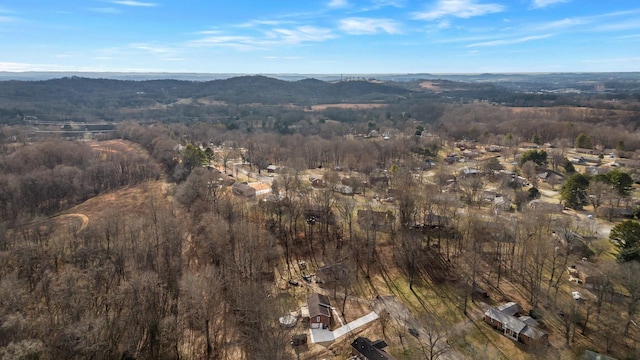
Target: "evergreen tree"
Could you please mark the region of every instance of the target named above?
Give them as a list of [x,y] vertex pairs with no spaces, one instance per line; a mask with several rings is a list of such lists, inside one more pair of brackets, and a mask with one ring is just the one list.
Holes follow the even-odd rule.
[[619,251],[617,258],[619,262],[640,261],[640,225],[637,221],[627,220],[613,227],[610,233],[610,239],[616,242]]
[[589,185],[589,180],[579,173],[576,173],[569,178],[565,183],[562,188],[561,193],[561,197],[566,206],[576,209],[581,208],[582,204],[586,198],[586,191]]

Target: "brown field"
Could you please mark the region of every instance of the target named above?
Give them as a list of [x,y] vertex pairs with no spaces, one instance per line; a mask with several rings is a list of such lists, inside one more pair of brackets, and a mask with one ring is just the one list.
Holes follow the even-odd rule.
[[221,105],[219,106],[227,105],[227,103],[223,101],[220,101],[216,100],[212,97],[201,97],[203,98],[198,98],[196,101],[201,104],[208,105]]
[[311,111],[322,111],[328,108],[354,109],[367,109],[380,108],[387,107],[387,104],[375,103],[361,104],[346,103],[342,104],[327,104],[315,105],[311,106]]
[[442,89],[436,84],[432,81],[425,81],[420,83],[420,87],[421,87],[428,90],[437,91],[441,91]]
[[169,184],[162,180],[158,180],[118,190],[92,198],[66,211],[65,214],[55,217],[56,222],[61,223],[65,223],[80,232],[93,223],[102,221],[115,213],[120,214],[126,214],[126,218],[135,219],[140,218],[149,212],[149,203],[153,199],[154,204],[160,207],[166,206],[169,200],[166,194]]
[[138,144],[125,140],[116,139],[113,140],[89,142],[88,145],[95,150],[103,152],[112,153],[131,153],[145,158],[149,158],[148,152],[144,149]]

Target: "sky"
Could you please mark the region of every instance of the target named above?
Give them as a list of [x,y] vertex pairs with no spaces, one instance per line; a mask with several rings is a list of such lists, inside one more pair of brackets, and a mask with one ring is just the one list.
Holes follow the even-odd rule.
[[0,4],[0,71],[168,72],[173,73],[300,74],[354,74],[564,72],[597,72],[640,71],[640,0],[302,0],[2,0]]

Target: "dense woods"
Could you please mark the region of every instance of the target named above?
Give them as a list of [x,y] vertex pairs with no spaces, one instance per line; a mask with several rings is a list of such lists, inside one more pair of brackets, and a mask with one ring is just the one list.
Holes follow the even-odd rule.
[[[384,296],[395,296],[404,306],[403,318],[388,311],[367,334],[386,338],[396,358],[479,358],[480,353],[490,357],[553,358],[582,355],[585,349],[631,358],[637,357],[637,310],[640,299],[638,281],[637,162],[640,143],[636,125],[640,113],[634,87],[628,86],[614,102],[604,93],[558,95],[517,92],[508,86],[440,81],[439,91],[427,91],[416,81],[405,83],[362,81],[327,83],[318,80],[284,81],[255,76],[210,82],[161,81],[137,82],[72,78],[35,82],[8,82],[0,95],[0,233],[0,359],[283,359],[328,357],[326,349],[291,347],[292,336],[308,329],[308,325],[282,326],[278,318],[300,308],[309,291],[323,291],[343,319],[353,320]],[[482,322],[483,307],[505,301],[519,301],[550,335],[550,346],[516,346]],[[320,284],[302,278],[325,266],[338,264],[341,268]],[[85,130],[83,121],[93,120],[112,124],[106,131]],[[333,356],[347,358],[350,340],[336,343]],[[590,278],[575,276],[584,266],[598,273]],[[234,186],[252,184],[253,197]],[[582,301],[571,296],[578,288]],[[410,327],[420,335],[407,336]]]

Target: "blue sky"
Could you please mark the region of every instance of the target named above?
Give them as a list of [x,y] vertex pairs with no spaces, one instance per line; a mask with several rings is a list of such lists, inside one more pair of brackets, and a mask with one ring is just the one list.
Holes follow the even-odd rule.
[[345,74],[400,73],[567,72],[578,71],[640,71],[640,2],[632,0],[270,0],[5,0],[0,3],[0,71],[113,71],[138,72],[263,73]]

